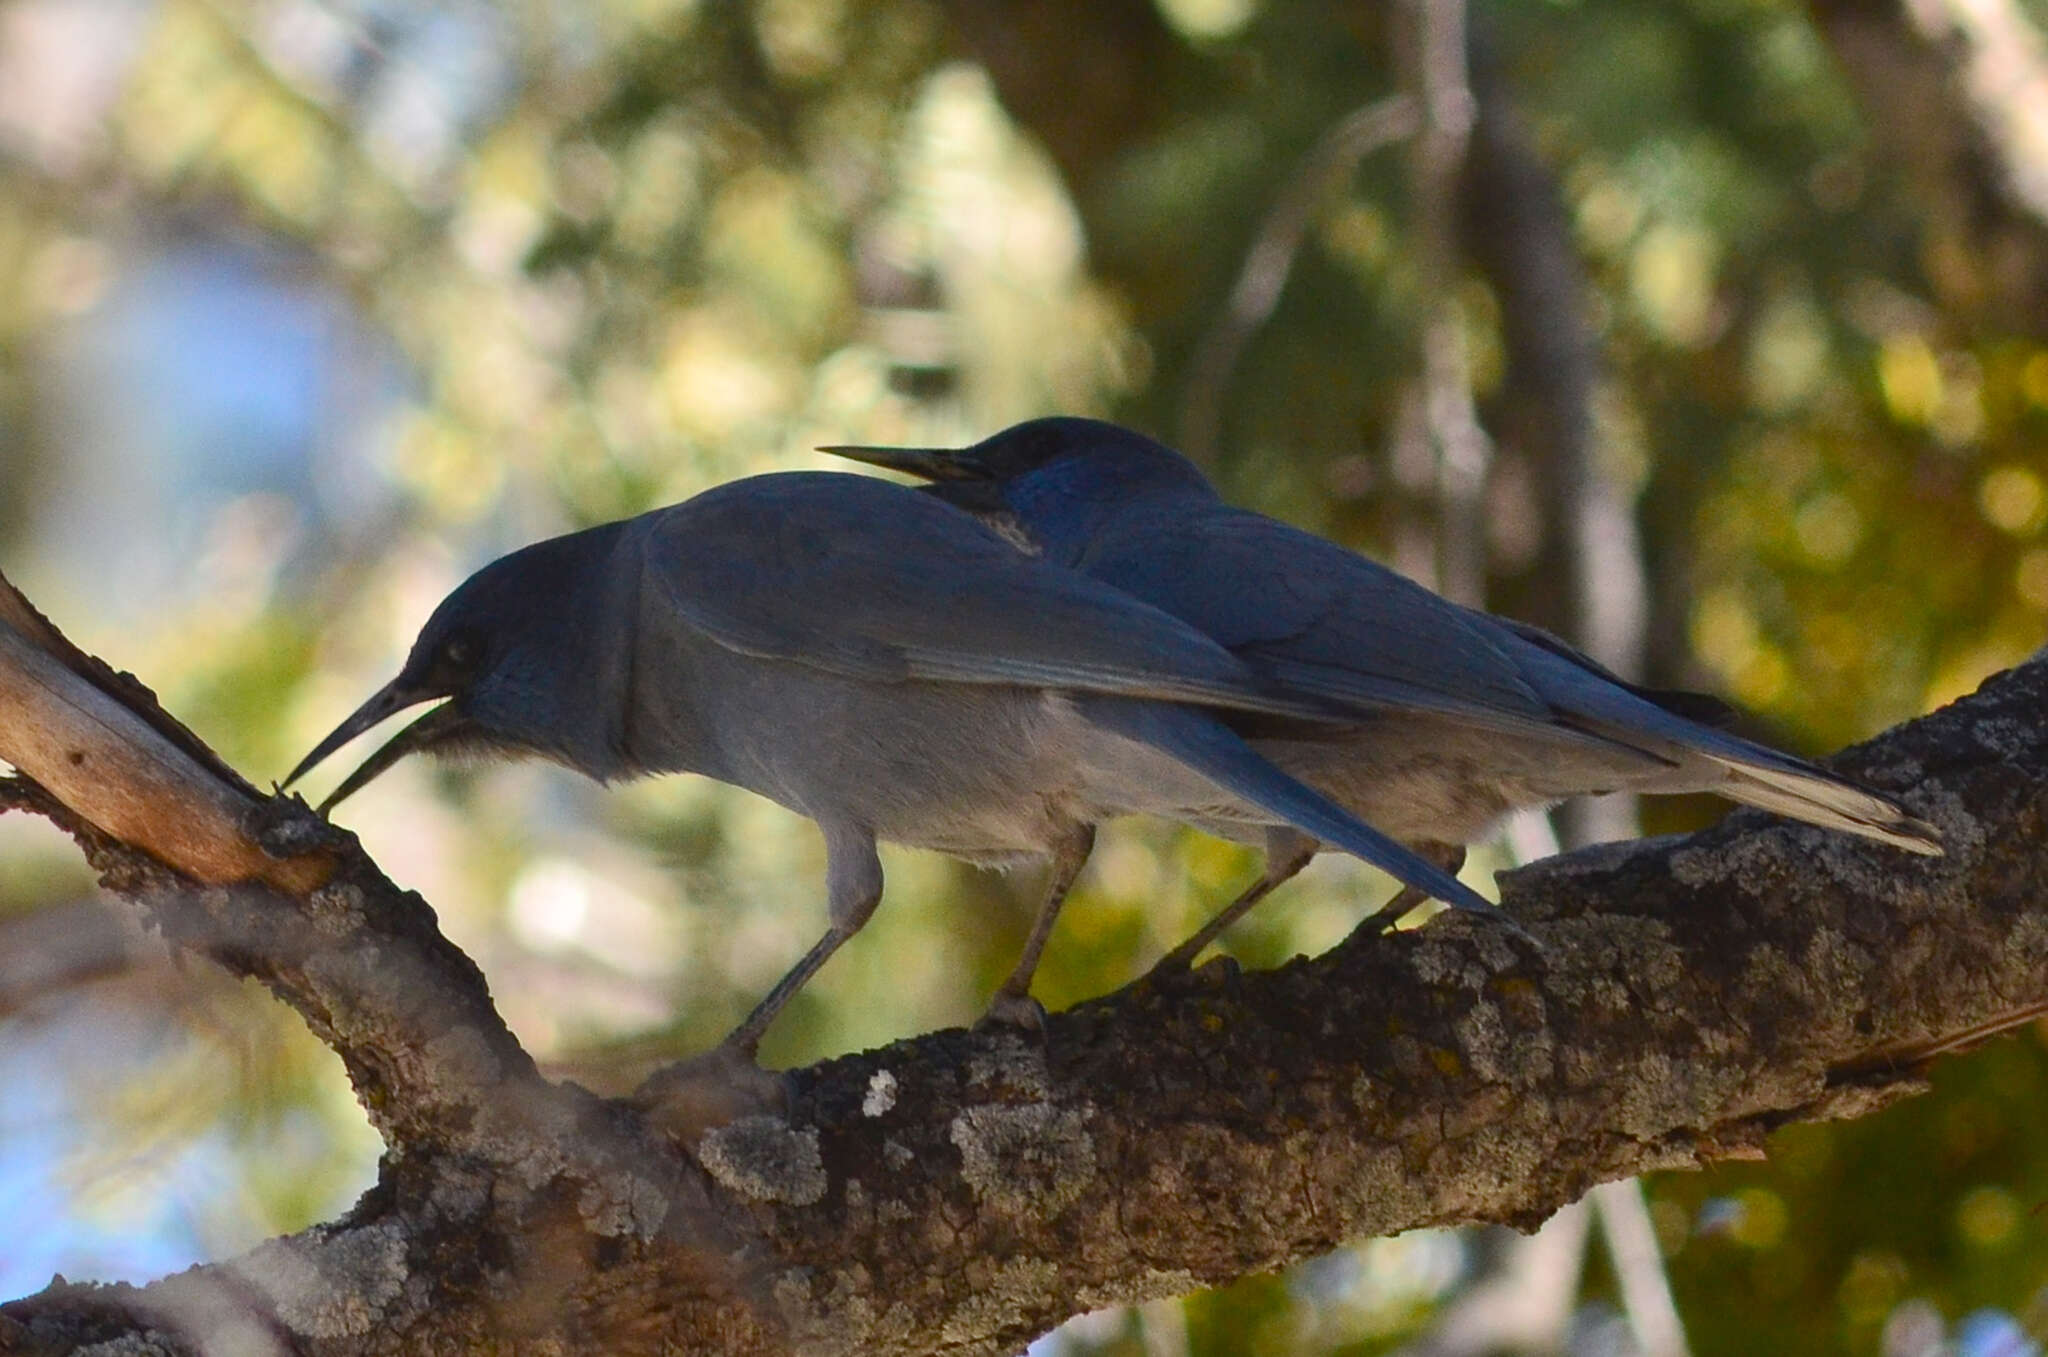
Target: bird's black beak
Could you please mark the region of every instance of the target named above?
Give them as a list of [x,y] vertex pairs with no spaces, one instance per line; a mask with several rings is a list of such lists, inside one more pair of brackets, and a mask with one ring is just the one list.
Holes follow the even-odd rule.
[[990,472],[973,449],[916,448],[856,445],[821,446],[820,451],[872,465],[909,474],[931,482],[991,480]]
[[[451,703],[444,703],[403,729],[354,771],[315,809],[322,815],[405,756],[463,735],[472,723]],[[395,713],[447,694],[415,688],[398,678],[379,690],[317,745],[280,785],[282,791],[347,743]]]

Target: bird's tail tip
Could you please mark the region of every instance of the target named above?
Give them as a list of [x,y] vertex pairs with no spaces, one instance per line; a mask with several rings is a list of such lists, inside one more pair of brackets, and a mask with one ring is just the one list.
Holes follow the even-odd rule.
[[1732,776],[1732,781],[1719,790],[1733,799],[1819,826],[1835,829],[1923,856],[1940,857],[1947,853],[1941,834],[1932,823],[1915,816],[1889,796],[1816,768],[1778,768],[1753,762],[1717,759]]
[[1939,830],[1931,823],[1900,811],[1896,819],[1884,826],[1873,826],[1873,832],[1868,835],[1912,853],[1930,857],[1946,856],[1946,847]]

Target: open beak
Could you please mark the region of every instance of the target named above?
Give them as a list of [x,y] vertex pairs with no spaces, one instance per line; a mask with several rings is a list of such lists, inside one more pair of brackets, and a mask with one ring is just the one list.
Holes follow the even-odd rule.
[[[315,809],[322,815],[402,758],[464,734],[471,724],[451,703],[444,703],[403,729],[354,771]],[[329,734],[299,764],[279,787],[282,791],[351,740],[395,713],[444,695],[416,690],[395,680],[377,692]]]
[[821,447],[820,451],[872,465],[909,474],[931,482],[987,480],[988,472],[972,449],[913,448],[857,445],[833,445]]

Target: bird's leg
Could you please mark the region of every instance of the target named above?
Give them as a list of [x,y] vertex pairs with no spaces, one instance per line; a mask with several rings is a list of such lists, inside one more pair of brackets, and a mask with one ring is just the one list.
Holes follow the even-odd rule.
[[1033,977],[1062,905],[1092,851],[1096,831],[1092,825],[1079,825],[1056,846],[1046,890],[1018,963],[993,996],[984,1020],[1035,1029],[1043,1027],[1045,1010],[1028,994]]
[[[1365,933],[1376,935],[1388,930],[1401,918],[1430,899],[1428,893],[1411,886],[1403,886],[1385,905],[1362,919],[1353,932],[1353,936]],[[1462,868],[1467,856],[1464,845],[1435,842],[1423,842],[1412,846],[1418,854],[1453,874]]]
[[755,1059],[758,1042],[783,1007],[831,956],[870,919],[882,895],[883,877],[872,834],[858,826],[821,824],[827,844],[828,930],[716,1048],[655,1072],[632,1095],[651,1125],[679,1143],[694,1144],[705,1130],[750,1114],[779,1113],[787,1101],[782,1075],[761,1070]]
[[1244,892],[1191,936],[1162,957],[1148,975],[1148,979],[1166,980],[1186,972],[1203,949],[1275,889],[1303,870],[1319,849],[1316,841],[1289,828],[1277,827],[1269,831],[1263,873]]
[[822,825],[827,849],[828,926],[826,932],[780,980],[720,1045],[752,1059],[760,1039],[780,1011],[837,950],[866,924],[880,901],[884,882],[873,835],[863,827]]

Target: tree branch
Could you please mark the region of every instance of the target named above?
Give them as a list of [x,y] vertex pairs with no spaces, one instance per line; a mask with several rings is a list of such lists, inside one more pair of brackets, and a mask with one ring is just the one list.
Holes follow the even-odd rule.
[[1491,443],[1474,406],[1462,310],[1458,298],[1461,248],[1457,201],[1476,109],[1466,73],[1466,17],[1464,0],[1410,0],[1405,10],[1413,31],[1401,45],[1420,115],[1420,128],[1410,147],[1413,208],[1412,244],[1422,309],[1419,381],[1392,455],[1395,479],[1409,489],[1431,488],[1437,513],[1433,569],[1424,577],[1454,601],[1477,607],[1485,602],[1484,496],[1492,458]]
[[1376,150],[1414,134],[1420,122],[1415,98],[1397,93],[1352,111],[1324,133],[1298,163],[1275,196],[1242,263],[1222,311],[1203,333],[1195,348],[1184,384],[1179,438],[1182,449],[1198,462],[1213,462],[1220,439],[1224,413],[1236,367],[1246,345],[1271,316],[1280,299],[1316,209],[1329,192]]
[[2041,334],[2042,302],[2048,288],[2048,67],[2042,36],[2021,7],[2003,0],[1812,0],[1813,19],[1860,95],[1879,141],[1918,183],[1913,199],[1925,213],[1931,243],[1922,253],[1937,256],[1943,250],[1974,261],[1970,267],[1931,267],[1930,278],[1953,311],[1988,314],[2026,333]]
[[[1511,97],[1497,54],[1483,29],[1473,29],[1469,73],[1478,111],[1462,184],[1462,234],[1499,300],[1507,368],[1502,428],[1533,470],[1545,526],[1538,578],[1550,583],[1552,596],[1532,599],[1538,619],[1620,674],[1640,681],[1645,669],[1650,593],[1634,506],[1602,453],[1595,403],[1603,360],[1586,311],[1591,293],[1556,178],[1535,148]],[[1633,798],[1608,797],[1568,803],[1557,816],[1568,844],[1634,836],[1638,825]]]
[[[1071,1313],[1117,1301],[1173,1294],[1318,1253],[1346,1239],[1459,1220],[1533,1224],[1604,1179],[1761,1153],[1767,1132],[1789,1121],[1862,1114],[1918,1090],[1926,1056],[2024,1020],[2048,1002],[2048,856],[2043,833],[2048,664],[2035,662],[1857,752],[1843,766],[1901,793],[1947,835],[1951,856],[1927,862],[1744,811],[1710,833],[1585,851],[1511,874],[1505,902],[1545,943],[1540,955],[1483,923],[1447,917],[1388,939],[1356,939],[1317,959],[1175,995],[1139,986],[1051,1018],[1042,1048],[1010,1035],[945,1031],[793,1073],[787,1116],[745,1117],[679,1150],[649,1132],[632,1106],[541,1081],[493,1013],[475,969],[439,936],[425,903],[390,886],[347,835],[326,837],[294,801],[263,801],[257,840],[332,856],[327,884],[296,892],[272,883],[201,887],[22,780],[0,784],[4,804],[46,813],[75,834],[110,886],[181,943],[268,984],[340,1053],[388,1147],[379,1182],[344,1219],[145,1287],[62,1284],[0,1307],[0,1352],[59,1353],[125,1335],[166,1349],[314,1353],[495,1351],[989,1353],[1011,1351]],[[0,755],[25,768],[44,753],[12,705],[0,707]],[[220,792],[198,785],[164,794],[203,808]],[[117,783],[132,763],[112,758],[97,773]]]

